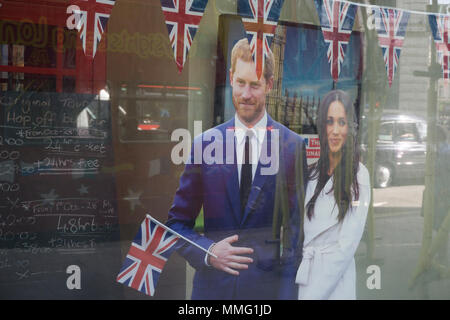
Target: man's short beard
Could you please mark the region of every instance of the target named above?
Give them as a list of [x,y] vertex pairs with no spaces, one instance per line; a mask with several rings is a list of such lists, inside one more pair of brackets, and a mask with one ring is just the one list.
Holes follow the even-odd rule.
[[[254,112],[250,115],[247,117],[244,115],[239,114],[241,113],[237,113],[240,119],[241,118],[244,122],[248,123],[252,123],[253,122],[264,113],[265,106],[265,102],[261,109],[260,106],[261,105],[256,105],[255,112]],[[235,107],[236,110],[236,106],[239,111],[240,107],[240,105],[233,97],[233,103]]]

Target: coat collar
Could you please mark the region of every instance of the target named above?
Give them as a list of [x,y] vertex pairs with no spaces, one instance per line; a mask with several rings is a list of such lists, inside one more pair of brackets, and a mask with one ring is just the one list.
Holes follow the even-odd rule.
[[[319,235],[328,229],[332,227],[338,223],[338,208],[335,201],[333,193],[327,194],[327,192],[331,189],[333,182],[333,176],[327,182],[324,187],[316,201],[316,207],[319,202],[321,206],[326,206],[326,210],[322,211],[321,212],[320,216],[317,216],[318,212],[315,209],[315,215],[310,222],[309,218],[306,215],[306,205],[311,198],[314,192],[318,179],[312,180],[310,182],[307,195],[305,199],[305,223],[309,223],[308,228],[309,232],[305,233],[304,246],[306,246]],[[327,213],[331,211],[331,214],[327,214]]]

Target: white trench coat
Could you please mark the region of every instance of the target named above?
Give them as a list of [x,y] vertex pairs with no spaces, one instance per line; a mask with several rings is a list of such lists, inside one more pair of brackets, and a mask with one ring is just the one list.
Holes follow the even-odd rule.
[[[333,176],[329,179],[316,201],[313,218],[309,221],[305,208],[304,229],[305,237],[303,247],[303,259],[299,267],[296,277],[296,283],[300,285],[298,298],[302,300],[315,299],[356,299],[356,275],[354,255],[360,242],[364,230],[371,194],[369,173],[366,167],[360,162],[357,176],[359,185],[359,201],[354,201],[340,224],[338,220],[338,208],[335,202],[333,192],[326,194],[332,188]],[[305,207],[313,195],[317,183],[317,179],[308,182],[305,200]]]

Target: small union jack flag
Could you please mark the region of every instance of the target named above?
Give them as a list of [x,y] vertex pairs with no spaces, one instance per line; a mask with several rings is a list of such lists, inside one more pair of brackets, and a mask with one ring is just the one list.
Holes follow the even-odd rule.
[[449,49],[450,51],[449,34],[450,29],[449,20],[449,16],[429,15],[429,23],[432,31],[437,53],[438,62],[441,64],[443,72],[443,78],[447,81],[450,75],[450,56]]
[[187,59],[188,53],[202,18],[208,1],[206,0],[161,0],[161,5],[165,18],[165,22],[168,30],[170,42],[172,48],[179,73],[181,73]]
[[330,64],[331,75],[335,82],[337,82],[341,70],[341,66],[344,60],[346,48],[349,42],[355,18],[357,7],[356,5],[344,2],[329,0],[315,0],[316,7],[318,12],[320,22],[323,35],[325,41],[328,45],[327,57]]
[[106,28],[111,12],[115,4],[115,0],[77,0],[72,3],[81,9],[73,12],[78,15],[77,20],[78,22],[76,27],[80,35],[85,55],[89,57],[95,57],[98,45]]
[[271,50],[270,48],[284,0],[238,0],[238,14],[241,15],[243,24],[246,31],[248,40],[252,51],[252,56],[256,66],[256,71],[258,79],[261,77],[266,57]]
[[173,251],[175,243],[180,239],[162,224],[156,222],[151,216],[147,215],[131,245],[123,265],[117,277],[117,281],[153,297],[157,282],[165,264]]
[[378,35],[379,44],[382,50],[387,73],[389,85],[391,87],[394,76],[398,66],[401,51],[406,31],[406,29],[410,13],[399,10],[384,8],[374,8],[373,11],[375,18],[376,28]]

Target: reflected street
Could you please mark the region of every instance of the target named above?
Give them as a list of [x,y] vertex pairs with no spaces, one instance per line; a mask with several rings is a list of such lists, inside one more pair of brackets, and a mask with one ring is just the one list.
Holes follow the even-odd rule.
[[388,214],[411,213],[415,211],[420,212],[422,205],[422,196],[425,185],[403,185],[401,186],[394,186],[380,189],[374,188],[373,191],[373,205],[375,210],[375,214]]
[[[373,189],[374,223],[375,240],[374,261],[366,261],[366,244],[362,241],[356,254],[357,268],[357,294],[360,299],[448,299],[450,290],[450,279],[439,279],[437,273],[429,272],[419,278],[418,284],[425,279],[426,286],[416,285],[412,290],[408,290],[409,282],[418,262],[422,246],[423,228],[424,220],[421,215],[423,184],[394,186],[381,189]],[[366,281],[370,275],[366,271],[368,265],[379,265],[381,273],[381,289],[367,289]],[[449,246],[447,244],[447,257],[450,257]],[[433,237],[437,234],[433,230]],[[444,264],[448,266],[448,261]]]

